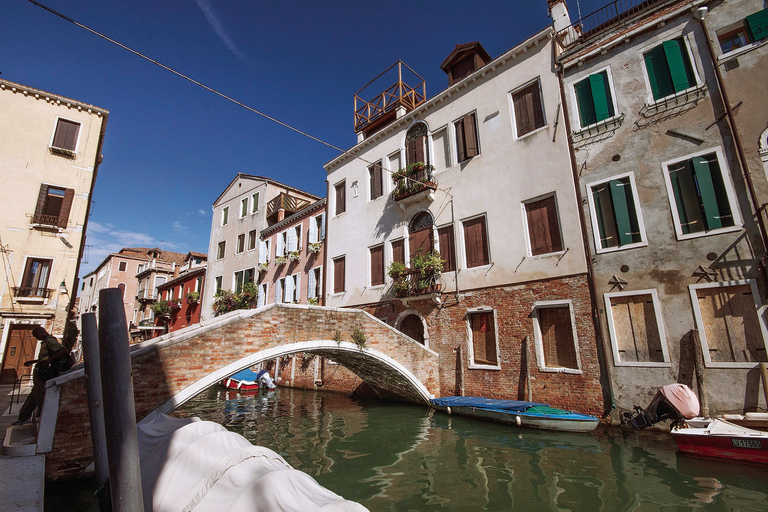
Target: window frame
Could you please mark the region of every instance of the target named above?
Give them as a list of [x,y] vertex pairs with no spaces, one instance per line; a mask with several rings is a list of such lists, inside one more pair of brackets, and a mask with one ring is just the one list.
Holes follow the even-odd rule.
[[[315,267],[311,268],[307,273],[307,299],[308,301],[313,298],[320,300],[322,300],[323,291],[322,274],[322,265]],[[315,281],[315,285],[314,290],[311,290],[310,285],[310,276],[312,276]],[[310,292],[317,294],[310,297]],[[315,272],[317,275],[313,276]]]
[[[573,131],[577,133],[587,132],[592,129],[601,124],[606,124],[621,117],[620,111],[614,85],[614,81],[612,76],[611,67],[608,65],[588,73],[583,74],[569,82],[568,87],[568,93],[571,99],[571,110],[572,118],[578,121],[577,126]],[[599,74],[605,72],[608,80],[609,90],[611,97],[611,102],[614,111],[614,115],[587,125],[582,125],[582,120],[576,90],[576,85],[589,78],[590,76]]]
[[[671,363],[668,344],[661,310],[661,305],[656,288],[615,292],[604,293],[605,312],[613,355],[613,360],[614,366],[640,367],[672,367]],[[652,300],[659,338],[661,346],[663,359],[662,361],[622,361],[620,358],[616,327],[613,317],[611,299],[617,297],[623,297],[644,296],[642,295],[650,296]]]
[[222,209],[221,214],[221,226],[224,226],[228,224],[229,218],[229,206],[226,206]]
[[125,261],[121,261],[119,262],[118,263],[118,272],[126,272],[127,270],[127,262]]
[[[551,373],[563,373],[581,375],[583,372],[580,357],[579,342],[573,300],[569,299],[563,299],[559,300],[539,301],[534,302],[531,314],[533,325],[535,352],[538,370],[542,372]],[[552,367],[546,366],[546,359],[544,353],[543,339],[538,311],[542,309],[553,308],[561,308],[568,307],[570,316],[574,348],[577,368]]]
[[256,250],[257,246],[257,245],[256,241],[259,239],[258,235],[257,230],[252,230],[248,232],[248,236],[247,249],[246,249],[248,252]]
[[221,276],[216,276],[215,279],[215,286],[214,295],[219,292],[223,289],[223,277]]
[[[595,252],[599,254],[644,247],[648,245],[647,236],[640,202],[633,170],[629,172],[616,175],[605,178],[585,184],[586,194],[589,207],[592,232],[592,239],[595,248]],[[638,228],[640,232],[640,241],[627,244],[603,248],[602,245],[598,219],[592,191],[593,187],[609,183],[611,181],[618,180],[628,178],[632,191],[632,199],[634,203],[635,211],[637,218]]]
[[[461,234],[462,256],[462,261],[463,269],[467,271],[481,269],[487,269],[493,264],[492,251],[491,253],[488,219],[487,213],[484,213],[461,219]],[[484,218],[485,237],[486,249],[488,254],[487,259],[488,259],[487,263],[471,267],[468,266],[467,255],[467,244],[465,230],[465,223],[479,218]],[[406,252],[406,256],[408,256],[408,252]]]
[[241,205],[239,218],[241,219],[246,217],[249,213],[249,199],[250,198],[246,197],[241,199]]
[[[451,124],[451,132],[454,149],[454,156],[457,164],[465,163],[481,155],[480,139],[479,134],[479,126],[477,120],[477,111],[473,110],[452,121]],[[471,118],[473,129],[475,147],[471,152],[466,140],[466,127],[468,118]],[[462,160],[460,147],[464,145],[464,151],[465,155]],[[460,140],[460,130],[463,137],[463,141]],[[433,134],[440,130],[436,130]],[[467,153],[475,153],[470,155]]]
[[[665,101],[679,95],[683,95],[687,92],[703,86],[704,84],[698,71],[695,58],[691,48],[691,44],[688,38],[688,34],[680,34],[675,37],[668,38],[645,45],[639,49],[640,56],[642,60],[643,76],[645,85],[648,92],[646,99],[649,105],[654,105]],[[692,71],[694,83],[686,88],[658,98],[654,98],[653,89],[651,82],[646,59],[645,58],[648,53],[667,42],[676,40],[681,39]]]
[[[744,227],[735,190],[731,177],[731,173],[721,147],[716,147],[695,152],[676,159],[666,161],[661,163],[676,237],[678,241],[739,231]],[[717,159],[718,165],[733,219],[735,225],[685,234],[682,231],[682,226],[671,180],[669,166],[709,154],[714,154]]]
[[[54,289],[48,285],[51,285],[54,267],[54,258],[48,257],[43,257],[28,255],[24,258],[22,276],[18,288],[41,290],[42,294],[33,294],[19,295],[13,292],[13,301],[40,301],[46,304],[51,300]],[[28,286],[27,283],[30,276],[31,264],[35,261],[47,263],[47,274],[45,278],[44,286]]]
[[[79,144],[82,133],[83,126],[82,122],[62,116],[56,116],[56,118],[48,147],[55,150],[55,149],[69,151],[76,154],[79,147]],[[56,137],[56,134],[60,120],[67,122],[73,123],[78,125],[78,131],[77,136],[75,139],[74,148],[67,148],[54,145],[54,141]]]
[[[435,226],[435,248],[444,262],[444,267],[443,272],[454,272],[458,269],[458,264],[456,256],[456,240],[455,223],[450,223],[440,226]],[[440,241],[441,231],[446,231],[450,233],[450,253],[447,259],[443,253],[443,248]]]
[[[547,118],[540,76],[539,76],[509,91],[508,96],[510,104],[510,109],[512,121],[513,135],[514,140],[522,139],[547,128],[548,126]],[[534,83],[538,85],[537,90],[542,113],[542,118],[543,124],[521,135],[519,132],[518,120],[515,111],[515,103],[514,96],[535,84]]]
[[[537,258],[555,255],[562,255],[565,251],[565,243],[564,239],[561,219],[559,209],[559,204],[557,200],[557,195],[555,191],[522,201],[521,204],[521,210],[523,218],[524,231],[526,243],[526,253],[527,257]],[[532,245],[530,229],[528,218],[528,205],[541,202],[552,197],[554,204],[554,211],[556,218],[558,230],[558,237],[561,249],[534,255]]]
[[[385,248],[384,244],[380,243],[368,248],[368,260],[369,276],[368,283],[371,288],[382,287],[386,284]],[[373,250],[380,250],[381,258],[381,275],[376,277],[380,277],[380,282],[374,283]]]
[[246,251],[245,250],[245,233],[240,233],[237,238],[235,254],[241,254]]
[[[374,201],[386,195],[386,191],[384,175],[383,159],[380,159],[367,167],[368,175],[368,202]],[[378,175],[380,183],[380,194],[374,197],[375,173],[378,166]]]
[[[467,351],[469,356],[468,369],[473,370],[488,370],[501,371],[501,363],[500,346],[498,328],[498,317],[496,308],[488,306],[479,306],[473,308],[467,309],[465,316],[465,323],[467,331]],[[491,364],[475,362],[474,355],[474,338],[473,336],[471,314],[490,313],[493,318],[493,322],[496,350],[496,364]]]
[[[343,295],[346,291],[346,255],[340,255],[332,259],[332,271],[333,295]],[[337,274],[336,265],[339,260],[343,260],[344,270],[344,274],[341,279],[341,290],[336,289],[337,278]]]
[[221,260],[225,258],[226,254],[226,241],[220,241],[217,246],[217,260]]
[[[346,212],[346,179],[342,179],[334,185],[334,216],[336,217],[341,215]],[[339,196],[342,195],[343,201],[341,204],[341,211],[339,211],[339,203],[340,205]]]
[[758,366],[761,362],[713,362],[710,357],[706,333],[699,303],[697,290],[711,288],[723,288],[749,285],[752,291],[752,296],[755,303],[757,320],[760,326],[760,330],[763,340],[763,346],[768,352],[768,329],[765,323],[764,318],[766,307],[762,301],[757,283],[755,279],[747,279],[743,280],[723,281],[709,283],[693,284],[688,286],[690,298],[694,315],[695,325],[699,335],[704,363],[705,367],[712,368],[732,368],[750,369]]
[[259,191],[255,192],[251,195],[251,214],[255,214],[259,211],[259,207],[260,193]]

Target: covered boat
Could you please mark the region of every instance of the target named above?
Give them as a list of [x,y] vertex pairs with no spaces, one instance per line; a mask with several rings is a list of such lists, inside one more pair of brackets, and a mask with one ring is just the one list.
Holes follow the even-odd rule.
[[230,389],[242,391],[252,391],[257,390],[262,386],[272,389],[276,387],[273,380],[270,376],[267,370],[262,370],[257,373],[249,369],[245,369],[230,376],[222,381],[222,385]]
[[757,464],[768,464],[768,432],[758,431],[734,424],[720,418],[713,419],[695,419],[688,421],[686,425],[674,427],[670,432],[679,449],[683,453],[699,457],[726,459],[741,462]]
[[554,408],[546,404],[526,401],[501,400],[478,397],[454,396],[434,399],[430,400],[432,407],[438,410],[480,419],[488,420],[525,427],[549,430],[572,432],[588,432],[592,430],[598,425],[599,421],[597,417],[585,414]]

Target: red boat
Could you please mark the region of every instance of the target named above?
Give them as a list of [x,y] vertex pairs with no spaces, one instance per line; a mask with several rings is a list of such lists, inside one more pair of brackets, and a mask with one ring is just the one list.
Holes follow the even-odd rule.
[[221,384],[229,389],[241,391],[253,391],[258,390],[261,385],[270,389],[274,389],[275,385],[269,374],[265,369],[257,373],[249,369],[245,369],[223,380]]
[[697,419],[687,421],[687,425],[673,428],[671,434],[681,452],[693,456],[711,458],[727,459],[739,462],[758,464],[768,464],[768,432],[754,430],[734,424],[719,418],[711,419]]

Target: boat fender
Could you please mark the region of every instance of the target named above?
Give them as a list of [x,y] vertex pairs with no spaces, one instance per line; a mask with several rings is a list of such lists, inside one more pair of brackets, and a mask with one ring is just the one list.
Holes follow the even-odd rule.
[[519,415],[516,415],[515,418],[515,423],[517,426],[521,426],[521,419]]
[[448,406],[447,408],[446,406],[446,411],[449,415],[453,413],[452,412],[450,406]]

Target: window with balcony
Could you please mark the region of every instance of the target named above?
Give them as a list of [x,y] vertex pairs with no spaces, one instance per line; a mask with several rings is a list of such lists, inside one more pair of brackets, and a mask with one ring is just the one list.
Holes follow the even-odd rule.
[[407,131],[405,141],[405,146],[406,166],[418,162],[422,162],[427,165],[431,165],[431,160],[429,152],[428,141],[428,129],[426,123],[422,122],[418,122]]
[[222,259],[225,257],[226,243],[227,242],[223,241],[218,243],[217,250],[217,259]]
[[605,70],[589,76],[574,85],[574,89],[578,111],[580,126],[584,128],[601,121],[615,116],[616,111],[610,85],[608,72]]
[[646,244],[644,227],[635,186],[633,174],[627,174],[605,181],[587,185],[589,192],[588,199],[590,206],[596,250],[602,252],[624,248],[638,247]]
[[48,286],[52,265],[52,260],[48,259],[32,258],[28,258],[25,267],[24,273],[21,280],[22,286],[18,287],[14,287],[14,295],[18,298],[50,298],[51,292]]
[[369,249],[370,273],[370,285],[375,286],[384,285],[384,245],[379,245]]
[[486,220],[485,216],[480,216],[462,222],[464,241],[466,268],[472,268],[487,265],[490,263],[488,242],[488,238],[486,228]]
[[369,184],[369,199],[374,200],[383,195],[383,181],[382,176],[383,172],[381,159],[369,167],[368,166]]
[[495,318],[494,310],[484,311],[471,311],[467,313],[467,318],[470,335],[472,360],[472,366],[492,366],[496,367],[499,365]]
[[555,194],[542,198],[524,203],[525,218],[527,229],[530,255],[534,256],[563,251],[563,247]]
[[521,137],[533,131],[545,126],[545,122],[539,80],[537,79],[532,83],[528,84],[521,89],[512,93],[513,107],[516,130],[517,137]]
[[459,120],[454,122],[454,126],[457,154],[457,161],[461,163],[475,156],[479,155],[479,142],[477,130],[476,116],[474,112],[465,115]]
[[334,186],[335,194],[335,215],[340,215],[346,211],[346,199],[345,195],[346,185],[344,180]]
[[68,220],[74,196],[74,190],[42,184],[40,189],[36,207],[32,220],[32,224],[39,226],[46,226],[55,227],[63,229],[67,227]]
[[333,279],[334,277],[333,292],[336,293],[343,293],[345,290],[345,258],[346,257],[343,256],[333,259]]
[[697,82],[687,46],[683,38],[666,41],[650,50],[644,54],[645,67],[654,100],[658,100],[695,86]]
[[533,318],[535,325],[534,331],[539,359],[539,365],[542,369],[565,370],[579,370],[579,363],[577,354],[574,324],[570,303],[557,303],[537,304],[534,310]]
[[60,152],[56,150],[61,150],[66,154],[73,155],[77,148],[78,139],[81,125],[77,122],[61,118],[58,118],[51,143],[51,150],[55,152]]

